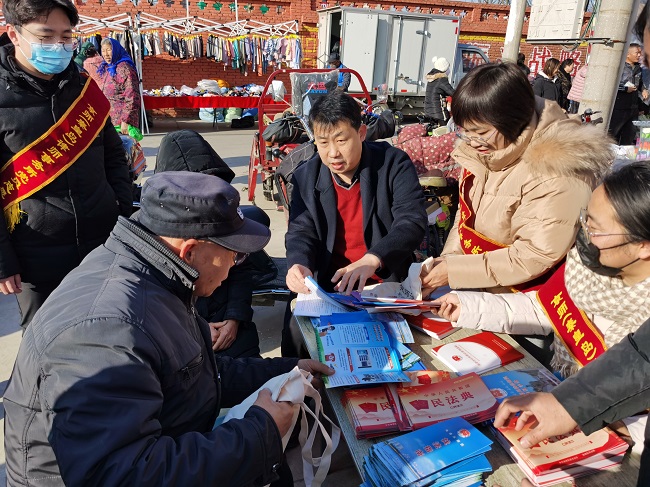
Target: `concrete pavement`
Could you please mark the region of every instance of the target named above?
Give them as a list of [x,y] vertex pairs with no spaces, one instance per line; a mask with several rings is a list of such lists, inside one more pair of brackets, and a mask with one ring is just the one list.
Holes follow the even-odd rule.
[[[181,129],[191,129],[201,133],[236,174],[232,184],[240,190],[242,204],[247,204],[248,163],[254,133],[254,129],[232,130],[221,123],[218,131],[212,129],[212,124],[193,120],[156,119],[151,135],[146,136],[141,143],[147,159],[147,168],[143,175],[145,179],[153,174],[158,147],[163,136],[168,132]],[[15,297],[0,295],[0,396],[4,393],[20,343],[19,311]],[[280,356],[280,335],[285,307],[285,303],[279,302],[272,306],[254,307],[254,319],[258,328],[262,353],[266,357]],[[275,204],[264,199],[259,183],[256,193],[256,204],[267,212],[271,220],[272,239],[265,249],[272,257],[284,257],[284,234],[286,230],[285,214],[275,209]],[[335,453],[332,466],[325,486],[349,487],[359,485],[360,479],[354,467],[344,444]],[[303,486],[299,447],[286,452],[293,471],[296,486]],[[5,463],[4,441],[0,445],[0,485],[5,485]],[[4,411],[0,399],[0,433],[4,438]]]

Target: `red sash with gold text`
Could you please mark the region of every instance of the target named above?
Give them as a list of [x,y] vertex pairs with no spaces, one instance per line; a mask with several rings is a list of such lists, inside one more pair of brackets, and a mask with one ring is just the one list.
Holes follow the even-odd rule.
[[[458,233],[462,250],[465,255],[472,254],[480,254],[509,247],[508,245],[498,242],[487,237],[473,228],[474,224],[474,215],[468,203],[469,199],[468,194],[475,176],[466,169],[463,169],[459,186],[459,205],[460,215],[458,229]],[[514,292],[525,291],[530,291],[539,289],[557,268],[556,266],[544,274],[530,281],[511,287]]]
[[46,186],[69,168],[85,151],[104,127],[110,111],[110,103],[93,80],[88,78],[80,95],[58,121],[45,133],[13,156],[0,170],[0,200],[9,232],[13,231],[21,216],[21,211],[18,204],[27,197]]
[[555,333],[561,340],[570,354],[581,366],[585,366],[596,358],[606,350],[604,339],[600,331],[572,301],[566,289],[564,278],[565,265],[562,265],[537,292],[537,298],[553,326]]

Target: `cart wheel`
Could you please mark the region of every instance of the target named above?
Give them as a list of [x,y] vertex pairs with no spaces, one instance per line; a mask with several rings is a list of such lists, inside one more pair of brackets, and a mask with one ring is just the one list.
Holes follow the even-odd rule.
[[253,142],[249,161],[248,180],[248,200],[254,203],[255,199],[255,192],[257,180],[258,169],[257,169],[260,163],[259,138],[257,134],[253,137]]
[[263,192],[264,196],[267,201],[273,201],[273,180],[269,175],[265,174],[265,177],[262,184],[263,184]]

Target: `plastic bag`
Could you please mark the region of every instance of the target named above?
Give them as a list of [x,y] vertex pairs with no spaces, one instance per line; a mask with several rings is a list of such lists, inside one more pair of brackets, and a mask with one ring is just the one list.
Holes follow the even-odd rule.
[[129,169],[132,180],[135,181],[140,174],[146,169],[146,160],[141,145],[132,137],[121,134],[120,136],[129,166]]
[[270,123],[263,132],[262,136],[265,141],[280,144],[291,143],[297,141],[304,131],[299,121],[295,119],[291,119],[283,117]]
[[241,118],[242,108],[230,107],[225,110],[225,114],[224,118],[225,122],[229,123],[233,121],[232,120],[237,118]]
[[[128,135],[133,138],[137,141],[141,141],[143,138],[141,131],[137,128],[129,124],[128,127]],[[119,125],[115,125],[115,128],[118,133],[121,134],[121,128]]]
[[269,94],[273,97],[274,101],[283,101],[286,94],[286,90],[284,84],[281,80],[273,80],[266,93]]
[[339,70],[334,70],[329,72],[305,73],[291,73],[290,77],[292,89],[292,107],[295,114],[299,116],[308,116],[310,110],[317,99],[337,89]]
[[223,109],[221,108],[199,108],[199,119],[206,122],[211,122],[215,121],[215,113],[216,115],[216,122],[224,122]]

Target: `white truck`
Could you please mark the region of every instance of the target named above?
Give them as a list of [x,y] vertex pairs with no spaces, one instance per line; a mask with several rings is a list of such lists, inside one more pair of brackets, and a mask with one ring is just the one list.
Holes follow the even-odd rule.
[[[423,112],[426,89],[426,74],[433,68],[431,60],[434,56],[446,58],[450,64],[450,81],[453,86],[473,67],[489,62],[485,52],[475,46],[459,44],[460,17],[347,7],[334,7],[318,11],[318,53],[319,67],[326,67],[330,53],[338,52],[343,65],[359,72],[366,85],[376,93],[379,86],[386,84],[390,106],[411,115]],[[353,78],[349,92],[360,91],[359,83]]]

